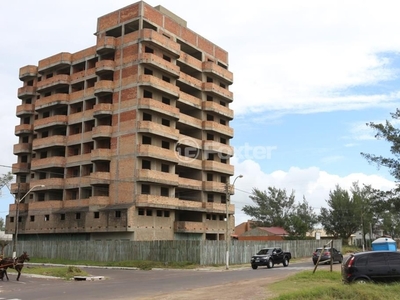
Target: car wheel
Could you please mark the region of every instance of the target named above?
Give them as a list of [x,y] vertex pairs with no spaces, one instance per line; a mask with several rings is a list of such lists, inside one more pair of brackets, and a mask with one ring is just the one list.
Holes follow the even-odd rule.
[[338,262],[340,263],[338,264],[341,264],[343,260],[343,256],[341,256]]
[[256,270],[258,267],[257,265],[252,265],[254,264],[251,265],[252,269]]
[[365,284],[369,283],[369,280],[365,278],[358,278],[354,280],[354,283],[359,284]]
[[267,264],[267,268],[273,268],[274,266],[274,262],[270,259]]
[[284,258],[283,262],[283,266],[286,267],[289,265],[289,260],[286,258]]

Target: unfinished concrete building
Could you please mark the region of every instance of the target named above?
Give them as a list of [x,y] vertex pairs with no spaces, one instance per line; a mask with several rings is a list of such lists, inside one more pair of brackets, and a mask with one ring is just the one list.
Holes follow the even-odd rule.
[[234,134],[229,122],[233,119],[233,111],[229,108],[234,96],[229,90],[234,75],[228,70],[228,53],[187,27],[185,21],[161,6],[153,7],[141,1],[98,18],[95,46],[73,53],[60,53],[39,61],[37,66],[31,65],[20,68],[19,77],[23,84],[17,91],[21,102],[16,111],[21,123],[14,128],[19,141],[14,146],[14,153],[18,159],[11,169],[16,176],[16,183],[11,186],[19,205],[11,204],[6,221],[6,233],[14,233],[18,224],[18,240],[42,239],[91,240],[114,239],[134,241],[192,239],[224,240],[226,235],[226,207],[228,205],[230,232],[234,229],[234,206],[227,204],[227,185],[235,170],[229,161],[234,151],[229,143]]

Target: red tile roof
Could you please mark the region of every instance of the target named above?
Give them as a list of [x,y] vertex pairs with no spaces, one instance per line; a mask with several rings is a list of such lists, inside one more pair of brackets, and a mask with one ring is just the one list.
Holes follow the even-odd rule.
[[264,230],[274,235],[278,235],[283,236],[288,235],[288,232],[284,229],[280,227],[259,227],[259,229]]

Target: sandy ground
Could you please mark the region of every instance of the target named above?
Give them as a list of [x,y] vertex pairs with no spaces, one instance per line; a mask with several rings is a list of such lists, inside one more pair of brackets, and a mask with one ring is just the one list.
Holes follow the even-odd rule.
[[157,299],[170,300],[185,300],[189,299],[198,300],[233,300],[231,299],[240,300],[264,300],[275,296],[272,292],[268,290],[268,284],[279,280],[287,276],[283,276],[280,278],[265,278],[246,281],[234,282],[227,284],[209,287],[201,288],[178,292],[177,293],[161,294],[152,297],[140,298],[143,300],[153,300]]
[[[246,281],[233,282],[228,284],[201,288],[177,292],[178,293],[161,294],[150,297],[141,298],[141,300],[153,300],[157,299],[170,300],[185,300],[189,299],[198,300],[233,300],[231,299],[240,300],[261,300],[270,299],[277,295],[268,289],[268,285],[272,283],[283,279],[291,275],[282,275],[272,278],[266,278],[254,279]],[[332,270],[340,270],[340,264],[335,264]]]

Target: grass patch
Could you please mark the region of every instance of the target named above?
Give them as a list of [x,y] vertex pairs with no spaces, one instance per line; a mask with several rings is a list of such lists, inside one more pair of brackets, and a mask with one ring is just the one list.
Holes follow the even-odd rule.
[[325,300],[340,299],[363,300],[375,300],[400,299],[400,284],[396,283],[390,284],[372,284],[374,283],[359,285],[361,284],[343,284],[341,280],[341,274],[337,271],[332,272],[324,270],[317,270],[314,274],[310,271],[304,271],[291,276],[284,280],[271,284],[268,288],[279,296],[272,299],[279,300],[307,300],[316,299]]
[[[22,270],[22,277],[24,273],[29,274],[31,274],[49,276],[57,277],[65,279],[70,279],[74,277],[75,276],[88,276],[89,274],[79,268],[74,266],[56,267],[33,266],[25,266]],[[13,269],[8,268],[7,272],[10,273],[15,273],[17,272]]]
[[52,259],[42,258],[37,258],[35,257],[30,260],[31,263],[46,263],[53,264],[72,265],[95,266],[121,267],[129,267],[138,268],[144,270],[149,270],[153,268],[164,268],[187,269],[194,269],[200,266],[189,262],[160,262],[140,260],[134,261],[128,261],[106,262],[99,262],[79,260]]
[[361,252],[362,250],[362,249],[356,246],[343,245],[342,247],[342,251],[341,251],[343,255],[351,253]]

